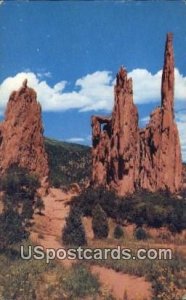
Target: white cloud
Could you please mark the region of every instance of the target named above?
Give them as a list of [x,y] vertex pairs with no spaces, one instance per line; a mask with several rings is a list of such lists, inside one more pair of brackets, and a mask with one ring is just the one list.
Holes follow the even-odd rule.
[[113,86],[112,84],[113,80],[110,72],[106,71],[98,71],[94,73],[86,75],[86,76],[76,81],[76,86],[80,86],[79,96],[85,97],[89,99],[89,104],[82,108],[81,111],[95,110],[99,110],[103,109],[106,110],[110,110],[112,109],[113,97]]
[[[94,110],[96,111],[103,110],[110,112],[113,105],[113,91],[114,79],[111,72],[107,71],[98,71],[80,78],[76,80],[73,90],[67,92],[65,89],[68,83],[67,81],[58,82],[51,87],[46,81],[51,75],[50,71],[36,74],[28,70],[11,77],[6,78],[0,85],[0,113],[3,113],[7,102],[10,95],[13,90],[17,90],[21,85],[24,79],[28,78],[28,85],[36,90],[39,102],[41,103],[43,111],[63,111],[74,108],[82,112]],[[161,70],[154,74],[145,69],[134,69],[129,73],[129,77],[133,77],[134,99],[135,104],[146,104],[150,102],[160,101],[161,77],[162,72]],[[178,69],[175,69],[175,89],[176,107],[180,102],[182,107],[186,99],[186,75],[185,77],[180,73]],[[177,113],[177,119],[181,140],[184,160],[186,160],[186,142],[184,133],[186,126],[186,121],[184,115],[180,113]],[[75,142],[82,142],[88,139],[72,137],[70,140]],[[143,124],[147,122],[147,117],[142,119]]]
[[161,79],[162,71],[158,71],[155,75],[151,74],[148,70],[144,69],[134,69],[127,75],[133,79],[133,86],[135,103],[148,103],[153,101],[157,101],[157,99],[160,99],[160,95]]
[[51,72],[39,72],[38,74],[37,72],[37,77],[41,78],[39,79],[47,78],[51,78],[52,76]]
[[85,137],[72,137],[65,140],[68,142],[77,143],[81,143],[90,144],[91,139],[91,135],[89,135]]
[[0,0],[0,5],[4,3],[4,0]]
[[140,119],[140,120],[142,123],[144,125],[148,123],[150,119],[150,116],[147,116]]
[[[3,111],[6,105],[8,99],[10,95],[13,90],[17,90],[21,85],[24,79],[27,78],[29,86],[36,90],[38,99],[42,106],[43,111],[55,111],[73,109],[71,108],[82,110],[80,111],[96,110],[103,109],[108,110],[112,110],[113,87],[111,83],[112,79],[110,72],[106,71],[98,71],[92,74],[89,74],[84,77],[79,79],[75,82],[75,86],[73,91],[69,92],[64,92],[67,82],[63,81],[57,83],[53,86],[50,86],[42,77],[41,79],[41,74],[37,75],[29,71],[25,72],[19,73],[13,77],[9,77],[4,80],[0,86],[0,111]],[[51,73],[47,73],[48,76]],[[46,78],[46,72],[45,75]]]
[[[44,111],[55,111],[72,109],[73,108],[81,111],[100,110],[111,111],[113,104],[113,90],[114,80],[111,72],[107,71],[98,71],[87,75],[81,78],[77,79],[72,90],[66,93],[65,88],[68,81],[62,81],[57,83],[53,86],[49,85],[46,80],[52,76],[50,72],[37,73],[36,74],[28,70],[18,74],[13,77],[9,77],[4,80],[0,86],[0,112],[4,110],[5,106],[11,92],[18,89],[25,78],[27,78],[29,86],[35,89],[37,93],[39,102],[40,102]],[[145,69],[133,69],[128,76],[133,78],[134,100],[136,104],[143,104],[160,101],[161,77],[162,72],[161,70],[154,74]],[[180,74],[179,70],[175,68],[175,99],[181,101],[186,100],[186,77]]]
[[[161,70],[154,74],[150,73],[148,70],[144,69],[134,69],[127,75],[133,79],[134,99],[135,103],[138,104],[143,104],[151,102],[155,102],[160,101],[161,97],[161,82],[162,70]],[[180,74],[179,70],[175,68],[175,99],[178,100],[183,101],[181,100],[186,100],[186,77],[185,77],[181,74]]]
[[182,157],[183,161],[185,161],[186,163],[186,137],[185,133],[186,123],[186,110],[185,113],[182,111],[181,111],[176,114],[176,120],[179,132],[181,145],[182,153]]
[[85,138],[75,137],[70,138],[66,139],[67,142],[78,143],[80,143],[85,142]]

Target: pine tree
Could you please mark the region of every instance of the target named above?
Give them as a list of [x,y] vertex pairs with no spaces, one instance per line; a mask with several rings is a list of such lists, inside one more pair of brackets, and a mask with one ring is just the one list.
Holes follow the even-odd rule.
[[93,210],[92,215],[92,227],[94,234],[95,238],[102,239],[102,238],[106,238],[108,237],[109,229],[108,223],[107,216],[105,212],[98,203]]
[[123,237],[124,235],[123,229],[120,225],[116,225],[115,229],[114,230],[114,238],[119,239]]
[[81,246],[86,245],[86,237],[84,227],[81,220],[81,216],[79,211],[74,207],[72,207],[68,217],[66,220],[66,224],[62,232],[62,240],[65,245],[70,246]]

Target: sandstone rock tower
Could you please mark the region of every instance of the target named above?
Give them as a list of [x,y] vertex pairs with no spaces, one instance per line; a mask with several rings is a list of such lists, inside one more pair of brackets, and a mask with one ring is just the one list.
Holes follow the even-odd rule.
[[34,90],[27,86],[27,80],[24,80],[22,87],[18,91],[14,91],[10,96],[5,114],[5,119],[0,125],[0,174],[3,174],[8,167],[13,164],[17,164],[22,167],[26,168],[37,175],[42,183],[46,182],[47,180],[49,170],[47,156],[44,147],[43,130],[41,118],[41,107],[37,100],[37,96]]
[[94,185],[104,185],[115,189],[119,194],[124,195],[128,193],[132,193],[138,188],[143,188],[150,191],[163,190],[167,189],[172,192],[178,191],[182,186],[182,165],[180,144],[178,130],[174,118],[174,59],[172,41],[172,34],[168,33],[166,41],[161,93],[162,94],[161,107],[156,108],[151,115],[148,125],[143,129],[138,129],[138,114],[137,109],[133,102],[133,96],[132,79],[128,79],[126,70],[122,67],[117,75],[116,79],[114,105],[112,117],[92,116],[92,132],[93,148],[92,152],[93,162],[93,168],[92,181]]
[[153,191],[159,189],[167,189],[174,193],[182,187],[182,164],[180,144],[178,130],[174,118],[174,59],[172,41],[173,38],[170,32],[167,36],[165,49],[163,73],[162,76],[161,99],[161,107],[158,107],[151,115],[149,123],[145,129],[140,131],[141,165],[140,182],[140,186]]

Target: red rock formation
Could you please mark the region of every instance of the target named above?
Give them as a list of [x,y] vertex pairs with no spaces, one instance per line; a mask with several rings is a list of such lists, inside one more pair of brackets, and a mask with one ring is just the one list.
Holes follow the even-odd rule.
[[93,184],[105,185],[116,190],[119,194],[123,195],[134,192],[136,188],[143,188],[152,191],[168,189],[172,192],[178,191],[182,186],[182,163],[179,136],[176,124],[174,118],[174,62],[172,40],[172,34],[168,34],[165,49],[165,58],[162,79],[162,96],[161,107],[156,108],[151,115],[150,120],[145,129],[138,129],[138,114],[137,109],[133,102],[132,80],[127,78],[127,73],[125,69],[121,67],[116,79],[114,108],[111,118],[96,116],[92,116],[93,151],[92,149],[93,163]]
[[117,189],[119,193],[123,194],[134,191],[137,182],[139,169],[138,165],[139,147],[138,113],[137,109],[133,102],[133,98],[132,79],[127,77],[127,73],[125,69],[121,68],[117,76],[115,90],[115,96],[114,107],[112,115],[111,145],[111,160],[110,162],[111,186]]
[[37,96],[34,90],[28,87],[27,86],[27,80],[25,80],[21,88],[17,91],[12,93],[9,100],[5,114],[5,120],[0,125],[0,174],[3,174],[8,167],[14,163],[26,168],[39,176],[42,184],[47,181],[49,169],[48,168],[48,161],[44,146],[43,130],[41,118],[41,107],[37,100]]
[[[111,118],[102,117],[98,116],[93,116],[92,119],[93,144],[92,152],[93,164],[93,170],[92,179],[95,184],[100,185],[107,185],[108,169],[110,161],[110,124]],[[102,127],[103,124],[103,129]]]

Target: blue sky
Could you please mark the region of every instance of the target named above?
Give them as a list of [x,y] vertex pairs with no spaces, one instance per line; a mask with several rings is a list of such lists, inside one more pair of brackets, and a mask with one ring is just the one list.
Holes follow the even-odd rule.
[[151,111],[160,101],[160,83],[166,33],[170,31],[174,32],[174,45],[176,69],[176,103],[177,119],[181,137],[183,155],[186,159],[186,141],[183,133],[186,122],[184,111],[186,98],[186,3],[181,1],[85,1],[0,1],[0,112],[3,113],[11,89],[19,87],[23,78],[28,77],[29,85],[36,89],[43,109],[43,119],[46,136],[62,140],[76,141],[80,143],[89,144],[91,131],[90,118],[92,114],[110,113],[113,102],[113,87],[115,75],[121,65],[126,67],[134,82],[134,102],[138,105],[140,116],[140,124],[144,125],[148,115]]

